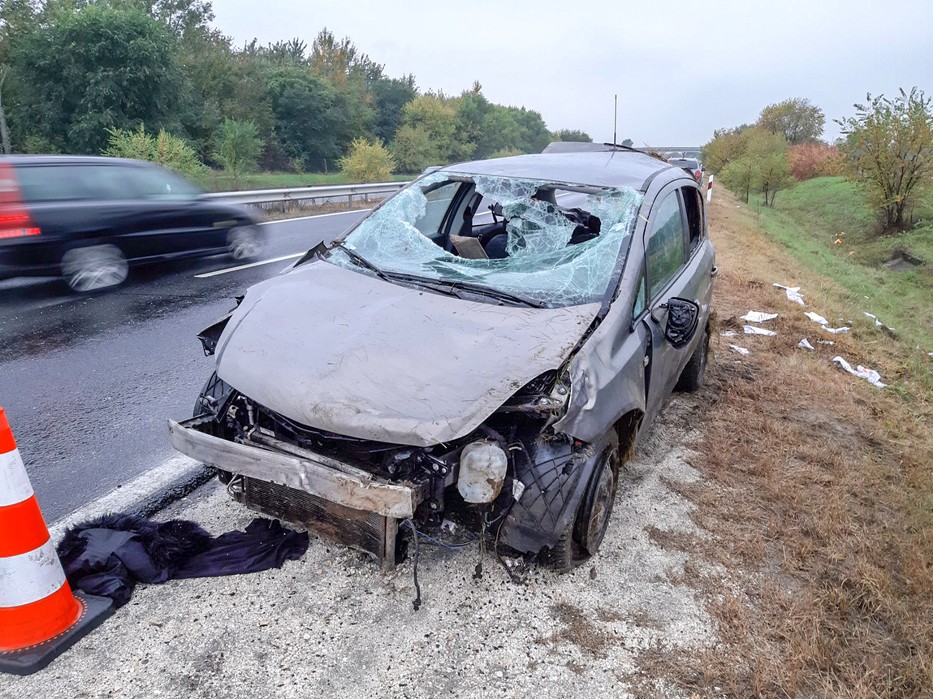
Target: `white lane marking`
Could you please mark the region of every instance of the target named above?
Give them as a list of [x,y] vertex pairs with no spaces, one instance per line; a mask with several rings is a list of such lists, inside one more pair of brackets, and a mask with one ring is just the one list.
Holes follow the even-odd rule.
[[65,575],[53,543],[50,538],[41,547],[26,553],[9,557],[0,557],[0,581],[5,582],[0,587],[0,608],[15,607],[32,603],[41,600],[59,590],[65,582]]
[[201,464],[184,455],[177,455],[169,458],[157,466],[143,473],[106,494],[58,520],[49,528],[51,539],[56,542],[60,540],[68,528],[78,523],[110,513],[126,511],[139,501],[147,499],[176,480],[183,478],[200,470]]
[[258,225],[268,225],[284,223],[327,217],[348,215],[349,214],[360,214],[372,211],[371,207],[370,209],[358,209],[341,212],[337,212],[300,217],[260,222]]
[[261,261],[238,266],[195,275],[195,278],[203,279],[219,275],[264,265],[283,261],[300,257],[306,253],[306,251]]

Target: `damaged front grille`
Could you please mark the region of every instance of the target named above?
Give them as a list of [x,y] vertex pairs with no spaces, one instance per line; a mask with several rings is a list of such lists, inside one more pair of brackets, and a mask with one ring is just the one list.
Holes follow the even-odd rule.
[[230,491],[236,500],[251,509],[272,517],[304,526],[335,542],[367,553],[386,568],[392,568],[401,557],[400,544],[398,534],[399,520],[353,509],[323,499],[300,490],[244,476]]

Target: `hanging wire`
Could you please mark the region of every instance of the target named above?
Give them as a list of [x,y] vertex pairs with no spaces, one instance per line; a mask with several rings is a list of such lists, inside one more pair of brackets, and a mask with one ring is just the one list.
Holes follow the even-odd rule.
[[404,519],[404,523],[407,523],[413,534],[414,545],[413,564],[413,579],[416,592],[416,597],[413,601],[413,607],[415,611],[419,610],[422,603],[420,586],[418,582],[417,571],[419,556],[419,533],[411,519]]

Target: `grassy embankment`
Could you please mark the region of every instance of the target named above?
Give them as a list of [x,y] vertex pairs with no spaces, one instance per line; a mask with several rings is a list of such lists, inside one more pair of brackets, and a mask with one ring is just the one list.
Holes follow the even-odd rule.
[[[767,325],[778,332],[775,337],[743,336],[714,338],[714,353],[691,427],[702,434],[693,463],[704,478],[679,492],[694,503],[698,535],[668,536],[658,543],[683,550],[688,557],[682,581],[704,592],[722,643],[695,653],[673,654],[663,648],[645,653],[648,672],[663,674],[695,696],[766,697],[933,697],[933,411],[931,321],[929,230],[889,239],[870,239],[871,220],[851,186],[839,180],[815,180],[778,196],[778,209],[759,213],[720,188],[710,208],[710,227],[720,269],[713,301],[721,329],[741,329],[740,315],[751,309],[781,313]],[[928,265],[903,274],[876,266],[897,245],[927,259]],[[889,388],[879,389],[840,370],[831,360],[837,355],[880,371]],[[852,333],[830,336],[803,315],[813,309],[837,325],[851,319]],[[801,287],[809,309],[788,301],[772,282]],[[870,310],[898,331],[890,337],[861,314]],[[730,351],[730,342],[750,349],[748,357]],[[808,352],[796,344],[807,336],[816,348]]]

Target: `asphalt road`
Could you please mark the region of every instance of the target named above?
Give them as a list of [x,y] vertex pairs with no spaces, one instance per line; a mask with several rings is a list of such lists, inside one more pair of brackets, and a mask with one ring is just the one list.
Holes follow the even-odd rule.
[[[196,395],[212,369],[212,358],[204,357],[195,334],[236,305],[234,299],[251,285],[275,275],[292,263],[293,258],[239,269],[237,263],[222,255],[191,261],[163,264],[132,271],[129,280],[118,288],[89,295],[73,295],[60,280],[0,280],[0,405],[5,409],[45,518],[51,523],[175,455],[167,440],[166,419],[189,417]],[[264,224],[270,241],[260,261],[298,255],[320,242],[337,236],[365,213],[357,211]]]

